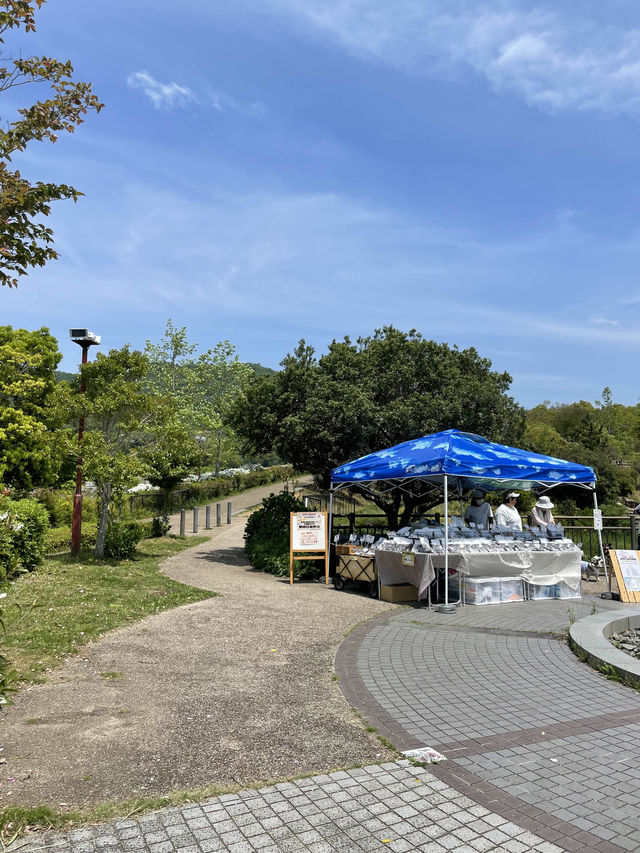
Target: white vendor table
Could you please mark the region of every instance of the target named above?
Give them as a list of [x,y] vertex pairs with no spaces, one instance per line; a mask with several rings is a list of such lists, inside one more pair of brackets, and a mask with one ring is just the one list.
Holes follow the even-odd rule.
[[[449,568],[471,577],[521,577],[531,583],[541,585],[551,585],[564,581],[573,591],[578,588],[581,576],[581,564],[582,552],[576,548],[563,551],[538,551],[534,550],[520,551],[489,551],[478,553],[468,553],[462,552],[449,554]],[[441,569],[445,566],[445,555],[434,555],[432,561],[434,568]]]
[[435,576],[433,560],[431,554],[418,553],[412,554],[414,565],[403,565],[403,553],[389,551],[377,550],[375,554],[376,567],[381,584],[386,585],[402,583],[413,584],[418,590],[418,600],[427,597],[429,587]]

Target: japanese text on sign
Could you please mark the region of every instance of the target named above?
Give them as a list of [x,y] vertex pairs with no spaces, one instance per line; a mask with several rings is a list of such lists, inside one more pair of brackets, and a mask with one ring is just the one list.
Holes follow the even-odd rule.
[[291,517],[292,525],[292,551],[315,551],[327,549],[326,534],[326,517],[324,513],[318,512],[293,513]]

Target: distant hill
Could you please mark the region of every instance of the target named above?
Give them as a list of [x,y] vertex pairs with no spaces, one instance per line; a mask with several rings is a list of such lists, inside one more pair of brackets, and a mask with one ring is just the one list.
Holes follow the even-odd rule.
[[262,365],[258,363],[246,363],[257,375],[274,375],[277,371],[271,368]]
[[75,380],[78,375],[73,373],[62,371],[55,371],[54,373],[56,381],[64,381],[71,382]]

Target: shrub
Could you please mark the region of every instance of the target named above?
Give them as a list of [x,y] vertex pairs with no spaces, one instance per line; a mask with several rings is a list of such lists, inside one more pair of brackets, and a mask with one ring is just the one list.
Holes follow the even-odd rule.
[[[32,494],[46,509],[49,515],[49,522],[52,527],[71,526],[73,516],[74,496],[72,490],[59,490],[42,488],[35,490]],[[90,495],[84,495],[82,508],[83,522],[97,521],[97,502],[95,497]]]
[[158,538],[166,535],[170,528],[170,524],[166,515],[161,517],[154,517],[151,523],[150,538]]
[[[247,522],[245,529],[245,549],[252,565],[259,570],[283,577],[289,575],[290,521],[290,513],[305,511],[305,504],[289,492],[283,491],[263,499],[261,508],[252,513]],[[319,561],[295,561],[294,568],[295,576],[301,579],[320,577],[324,565]]]
[[107,529],[105,537],[104,556],[117,559],[127,559],[132,557],[135,553],[138,542],[144,538],[144,530],[143,526],[135,522],[113,522]]
[[0,501],[0,580],[10,579],[21,571],[31,571],[43,562],[45,550],[45,535],[48,528],[48,514],[44,507],[32,498],[15,501],[4,497]]
[[[51,528],[46,532],[44,544],[45,554],[51,554],[63,553],[70,551],[71,545],[71,526],[63,526],[65,527]],[[97,536],[97,523],[83,523],[81,537],[81,542],[83,546],[94,547]]]

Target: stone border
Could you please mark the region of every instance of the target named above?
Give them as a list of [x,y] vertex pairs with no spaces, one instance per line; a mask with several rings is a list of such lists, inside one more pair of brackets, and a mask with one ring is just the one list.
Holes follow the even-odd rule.
[[640,662],[612,645],[609,638],[615,633],[633,628],[640,627],[640,609],[626,609],[618,611],[610,611],[582,618],[569,627],[569,646],[578,657],[587,662],[594,668],[606,674],[613,670],[624,684],[640,690]]

